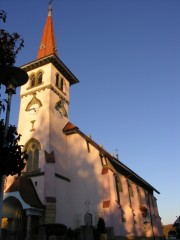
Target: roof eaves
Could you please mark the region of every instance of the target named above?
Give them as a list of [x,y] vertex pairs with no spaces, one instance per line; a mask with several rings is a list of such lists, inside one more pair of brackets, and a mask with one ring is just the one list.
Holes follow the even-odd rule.
[[58,57],[58,56],[54,54],[51,54],[47,56],[36,60],[28,63],[24,65],[21,66],[21,70],[22,69],[26,71],[29,71],[41,66],[42,66],[48,63],[52,63],[64,76],[65,77],[66,77],[70,84],[71,85],[78,83],[79,81],[75,76],[66,66]]
[[115,166],[113,165],[118,172],[121,173],[121,170],[119,171],[118,167],[117,166],[118,164],[119,168],[123,170],[124,170],[124,171],[126,175],[129,179],[137,181],[138,179],[138,182],[141,182],[139,183],[145,186],[149,188],[148,189],[154,190],[156,193],[160,194],[160,192],[152,186],[146,181],[133,171],[129,168],[126,166],[121,162],[118,159],[114,158],[113,157],[113,161],[111,160],[112,165],[114,163],[116,166]]
[[[123,169],[123,171],[128,178],[130,178],[133,180],[140,182],[142,186],[143,185],[147,187],[146,188],[153,190],[157,193],[159,194],[161,193],[157,190],[142,178],[137,174],[121,162],[104,149],[89,137],[81,131],[80,131],[78,127],[77,127],[71,123],[69,124],[72,124],[70,129],[68,129],[68,124],[64,127],[67,128],[64,132],[64,133],[68,134],[72,134],[77,133],[82,136],[85,140],[96,148],[100,153],[105,155],[113,165],[116,171],[120,173],[121,173]],[[118,169],[119,168],[121,169]]]

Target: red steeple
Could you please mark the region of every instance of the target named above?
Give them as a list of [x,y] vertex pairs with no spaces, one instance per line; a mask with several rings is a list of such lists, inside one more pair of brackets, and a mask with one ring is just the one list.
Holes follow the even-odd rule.
[[53,23],[52,18],[52,7],[51,2],[53,1],[50,1],[49,5],[48,14],[44,28],[44,29],[41,41],[39,51],[38,49],[38,54],[37,58],[39,59],[52,54],[56,54],[57,55],[56,43],[55,38]]

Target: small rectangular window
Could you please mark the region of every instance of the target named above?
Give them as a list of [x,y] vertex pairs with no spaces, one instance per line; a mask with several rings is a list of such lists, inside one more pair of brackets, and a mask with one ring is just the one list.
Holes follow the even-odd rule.
[[86,141],[87,147],[88,152],[90,153],[90,148],[89,143],[90,142]]
[[100,155],[102,166],[107,166],[107,160],[106,156],[105,156],[102,154],[100,154]]

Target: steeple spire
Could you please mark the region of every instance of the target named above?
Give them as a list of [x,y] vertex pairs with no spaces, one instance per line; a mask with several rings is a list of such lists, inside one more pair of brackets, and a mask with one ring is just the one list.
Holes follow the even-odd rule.
[[39,59],[47,56],[53,54],[57,55],[56,43],[54,31],[52,16],[52,0],[50,0],[48,10],[48,14],[44,28],[44,29],[41,41],[39,51],[38,49],[38,54],[37,58]]
[[50,0],[49,5],[48,12],[48,16],[52,16],[52,0]]

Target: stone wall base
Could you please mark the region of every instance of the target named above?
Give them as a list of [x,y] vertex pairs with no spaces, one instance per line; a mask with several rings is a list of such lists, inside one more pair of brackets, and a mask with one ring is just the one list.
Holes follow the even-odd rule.
[[52,223],[56,223],[56,203],[46,203],[45,214],[44,223],[47,224]]

